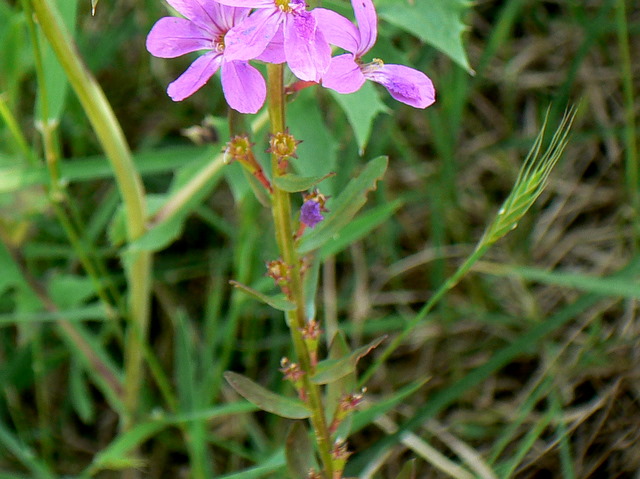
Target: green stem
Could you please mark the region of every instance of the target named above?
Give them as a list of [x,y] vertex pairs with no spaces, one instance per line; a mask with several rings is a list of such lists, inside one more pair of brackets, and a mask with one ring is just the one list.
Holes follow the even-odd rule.
[[0,95],[0,118],[2,118],[6,125],[18,148],[30,166],[35,166],[37,163],[35,156],[31,150],[24,136],[16,119],[12,113],[5,99],[5,92]]
[[406,325],[404,329],[383,351],[376,359],[375,361],[359,380],[361,386],[367,383],[371,377],[377,370],[403,342],[418,324],[422,322],[437,303],[448,291],[455,287],[477,261],[486,253],[491,244],[481,243],[477,249],[465,261],[456,271],[452,276],[447,279],[411,321]]
[[[312,411],[311,421],[314,431],[320,457],[323,464],[325,479],[333,479],[333,463],[331,455],[331,439],[325,416],[319,387],[309,380],[314,368],[301,331],[306,326],[305,303],[299,257],[295,248],[291,206],[289,194],[275,186],[272,196],[272,208],[277,244],[283,260],[290,269],[289,285],[291,296],[297,308],[286,313],[287,324],[290,330],[295,352],[303,373],[303,386],[308,396],[308,403]],[[271,134],[285,132],[285,104],[283,82],[283,65],[268,64],[268,107],[271,124]],[[278,157],[272,154],[272,176],[278,176]]]
[[64,192],[60,179],[60,172],[59,157],[57,149],[55,136],[56,122],[49,117],[48,98],[48,89],[45,79],[45,75],[40,46],[35,24],[29,2],[26,0],[22,0],[22,4],[26,14],[27,22],[34,52],[34,59],[39,97],[41,106],[41,115],[39,128],[42,137],[46,164],[49,173],[50,181],[50,187],[49,194],[53,201],[61,201],[64,196]]
[[[141,178],[135,168],[127,142],[119,124],[102,90],[82,62],[73,42],[58,13],[52,6],[49,0],[31,0],[31,4],[37,16],[38,23],[64,69],[68,79],[80,101],[111,164],[124,204],[126,215],[128,241],[133,241],[144,234],[146,214],[145,197]],[[138,407],[138,401],[143,371],[143,349],[142,344],[146,335],[149,314],[151,254],[147,252],[137,252],[126,258],[126,271],[129,295],[129,315],[130,321],[125,348],[125,363],[126,371],[124,399],[126,414],[121,418],[123,429],[130,429]]]
[[627,17],[626,13],[625,0],[618,0],[616,7],[616,20],[619,48],[622,61],[622,78],[624,98],[625,124],[624,132],[626,147],[626,176],[628,192],[635,217],[633,230],[634,234],[634,248],[638,247],[640,233],[638,219],[640,212],[639,177],[638,156],[635,132],[636,128],[635,121],[635,99],[631,58],[628,36]]
[[200,192],[212,179],[215,175],[219,173],[224,165],[224,156],[221,152],[210,162],[209,162],[182,187],[172,194],[172,195],[149,221],[149,228],[157,228],[178,216],[188,204],[190,200]]

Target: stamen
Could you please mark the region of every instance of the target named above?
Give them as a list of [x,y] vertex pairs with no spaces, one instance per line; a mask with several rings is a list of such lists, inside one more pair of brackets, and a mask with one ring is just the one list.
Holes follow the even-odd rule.
[[378,58],[374,58],[371,63],[363,64],[361,67],[362,72],[365,73],[369,73],[374,72],[378,70],[384,66],[384,62],[380,59]]
[[215,38],[211,43],[211,49],[219,53],[221,53],[225,50],[224,36],[219,36],[221,37]]

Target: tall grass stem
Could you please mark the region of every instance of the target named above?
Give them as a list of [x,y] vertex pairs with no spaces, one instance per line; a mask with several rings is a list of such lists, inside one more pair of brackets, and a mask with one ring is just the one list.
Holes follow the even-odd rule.
[[[31,5],[36,14],[40,26],[63,68],[110,162],[123,200],[126,213],[127,237],[130,242],[142,236],[146,230],[146,203],[142,180],[135,167],[125,136],[103,91],[82,62],[71,37],[65,27],[59,14],[48,0],[31,0]],[[125,259],[128,290],[129,326],[125,343],[125,376],[124,395],[125,413],[121,419],[121,425],[124,430],[131,429],[137,411],[143,372],[143,345],[148,325],[150,296],[152,256],[148,251],[132,253]],[[135,472],[127,473],[130,477],[136,477]]]

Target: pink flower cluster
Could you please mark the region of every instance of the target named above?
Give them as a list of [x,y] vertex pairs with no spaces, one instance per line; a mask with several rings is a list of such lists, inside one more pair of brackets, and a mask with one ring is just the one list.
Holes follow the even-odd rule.
[[[372,0],[351,0],[358,26],[332,10],[318,8],[308,11],[305,0],[167,0],[170,5],[184,17],[163,17],[155,24],[147,38],[147,49],[152,55],[163,58],[172,58],[196,51],[204,51],[183,74],[169,85],[167,92],[174,101],[181,101],[200,89],[220,69],[224,95],[230,107],[242,113],[255,113],[263,106],[266,96],[266,85],[261,73],[248,62],[254,60],[272,63],[287,63],[291,71],[301,80],[319,83],[340,93],[351,93],[357,91],[367,79],[383,85],[395,99],[417,108],[425,108],[435,102],[435,92],[432,82],[424,73],[402,65],[384,64],[379,58],[364,64],[363,57],[375,44],[377,36],[377,17]],[[331,45],[344,49],[346,53],[332,57]]]

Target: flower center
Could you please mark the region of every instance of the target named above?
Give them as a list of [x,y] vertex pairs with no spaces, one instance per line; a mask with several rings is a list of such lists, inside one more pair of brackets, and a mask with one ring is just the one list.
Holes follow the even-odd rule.
[[224,51],[225,47],[224,39],[224,35],[222,35],[212,40],[212,44],[211,46],[212,50],[217,51],[215,52],[221,53]]
[[303,0],[275,0],[275,4],[277,8],[285,13],[290,13],[299,11],[304,10],[306,6],[306,2]]
[[361,71],[364,73],[370,73],[374,72],[378,70],[384,66],[384,62],[380,59],[376,58],[374,58],[372,62],[365,64],[364,63],[361,67]]

